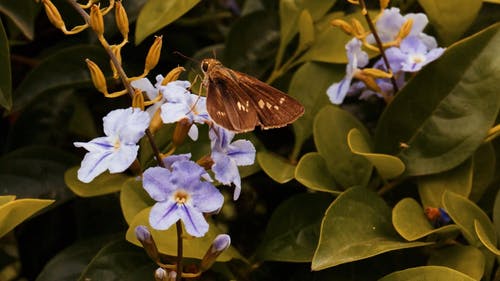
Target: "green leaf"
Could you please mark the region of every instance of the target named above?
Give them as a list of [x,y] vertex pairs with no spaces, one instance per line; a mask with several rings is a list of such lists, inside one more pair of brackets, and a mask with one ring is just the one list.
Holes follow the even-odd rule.
[[469,28],[476,18],[482,6],[482,0],[443,0],[439,1],[427,0],[419,0],[418,2],[423,8],[431,23],[437,32],[442,42],[446,45],[448,45],[459,39],[462,34]]
[[397,177],[403,173],[405,169],[405,165],[400,159],[395,156],[375,153],[372,153],[372,144],[368,142],[358,129],[354,128],[349,131],[348,136],[348,145],[351,150],[354,154],[360,155],[364,157],[371,162],[378,172],[383,179],[391,179]]
[[263,171],[270,177],[275,181],[282,184],[288,182],[294,178],[295,169],[295,165],[291,164],[288,160],[280,156],[270,152],[264,151],[257,153],[257,160]]
[[497,234],[497,238],[500,238],[500,196],[500,192],[497,192],[496,195],[493,207],[492,217],[495,229]]
[[150,280],[152,277],[157,267],[149,258],[146,254],[143,249],[134,246],[123,240],[120,240],[109,243],[101,249],[88,265],[80,276],[79,281],[94,280],[121,281]]
[[13,229],[18,225],[42,209],[56,201],[54,200],[32,199],[20,199],[11,201],[0,206],[0,238],[6,234]]
[[418,280],[433,281],[451,280],[456,281],[473,281],[476,280],[460,272],[447,267],[437,266],[421,266],[394,272],[378,280],[379,281],[408,281],[417,280],[414,278],[418,276]]
[[274,212],[267,226],[262,243],[257,250],[257,254],[260,259],[268,261],[303,262],[310,262],[318,242],[322,216],[332,200],[332,197],[321,194],[302,193],[292,197],[281,204]]
[[480,280],[484,274],[485,258],[482,252],[476,248],[471,246],[465,246],[457,244],[444,248],[436,249],[429,258],[428,265],[441,266],[450,268],[466,274],[476,280]]
[[312,135],[314,118],[318,112],[325,104],[329,104],[329,100],[325,90],[336,80],[341,80],[345,73],[345,67],[343,66],[320,63],[312,62],[306,62],[297,69],[291,80],[288,92],[290,96],[295,97],[305,108],[305,114],[293,123],[295,139],[294,151],[299,151],[305,141]]
[[121,190],[123,184],[132,177],[126,175],[122,173],[114,174],[110,174],[108,171],[96,177],[92,182],[88,183],[81,182],[77,177],[77,172],[80,167],[78,165],[67,170],[64,176],[64,179],[67,185],[73,192],[79,196],[84,197],[88,197],[99,196],[107,194],[116,192]]
[[313,127],[314,135],[314,140],[318,151],[325,161],[329,170],[339,184],[345,188],[357,185],[365,186],[370,178],[372,167],[371,163],[362,156],[352,153],[347,143],[347,136],[349,131],[353,128],[357,128],[367,138],[369,138],[369,134],[363,125],[356,118],[346,111],[335,106],[327,105],[316,116]]
[[37,4],[35,1],[27,0],[18,0],[14,1],[8,0],[0,0],[0,12],[8,17],[30,41],[34,39],[34,34],[35,18],[39,9]]
[[127,223],[130,224],[132,223],[134,217],[141,211],[153,205],[155,202],[147,193],[142,186],[142,181],[135,178],[131,178],[124,182],[121,189],[120,196],[120,203],[124,217]]
[[[56,89],[81,87],[87,85],[91,82],[89,72],[84,59],[89,58],[101,67],[106,68],[110,65],[103,49],[95,46],[81,45],[60,50],[44,59],[28,74],[15,91],[13,111],[16,111],[21,109],[45,92]],[[97,90],[93,90],[97,96]]]
[[476,220],[480,223],[484,230],[485,235],[487,236],[494,246],[496,246],[497,238],[493,225],[484,211],[471,201],[460,195],[446,190],[443,196],[443,205],[449,215],[456,225],[458,225],[467,241],[473,246],[480,247],[482,244],[476,233],[474,222]]
[[[12,108],[12,90],[11,71],[11,67],[10,63],[3,63],[0,69],[0,105],[8,111]],[[9,42],[5,30],[1,21],[0,22],[0,60],[4,62],[10,62],[10,51]],[[1,8],[1,1],[0,6]]]
[[[500,97],[495,89],[500,77],[500,58],[497,54],[500,42],[499,23],[477,34],[452,46],[436,61],[427,66],[411,79],[385,110],[380,119],[375,135],[376,151],[396,155],[406,163],[406,174],[411,176],[437,173],[451,169],[467,159],[481,145],[486,133],[495,121],[500,105]],[[399,146],[400,141],[409,145],[402,150]]]
[[418,190],[422,203],[424,207],[442,207],[442,201],[443,193],[448,190],[466,197],[468,197],[471,191],[472,185],[472,160],[468,160],[451,170],[441,173],[433,175],[418,177]]
[[420,239],[434,233],[439,233],[448,236],[449,233],[458,231],[458,227],[454,225],[448,225],[435,229],[431,224],[425,215],[424,211],[417,201],[412,198],[404,198],[395,205],[392,211],[392,222],[397,232],[404,238],[409,241],[412,241]]
[[64,172],[70,167],[77,163],[78,159],[73,155],[57,148],[44,146],[30,146],[16,150],[4,155],[0,159],[0,185],[1,187],[0,194],[15,194],[20,198],[36,198],[57,199],[57,204],[64,202],[73,196],[64,183]]
[[[147,226],[151,233],[155,241],[160,252],[167,255],[173,256],[177,256],[177,237],[175,225],[164,231],[152,229],[149,224],[149,215],[151,208],[147,208],[138,213],[134,218],[127,231],[126,235],[126,239],[130,242],[138,246],[142,246],[135,236],[135,228],[140,225]],[[184,257],[191,258],[201,259],[209,248],[216,236],[222,233],[214,224],[209,221],[210,227],[207,233],[202,238],[196,238],[192,237],[185,240],[184,245]],[[218,257],[217,261],[224,262],[228,261],[234,258],[236,259],[245,260],[232,245]]]
[[37,277],[36,281],[73,281],[78,279],[83,271],[92,259],[99,251],[104,244],[109,241],[109,237],[100,237],[96,238],[92,238],[87,240],[80,241],[66,248],[60,252],[45,265],[41,273]]
[[478,220],[474,220],[474,224],[475,232],[481,242],[484,246],[494,254],[498,256],[500,256],[500,250],[496,247],[496,243],[492,241],[489,235],[485,229]]
[[472,161],[473,171],[471,192],[469,197],[473,201],[477,202],[484,194],[488,188],[495,176],[496,163],[495,150],[491,143],[485,143],[478,148],[472,157]]
[[301,8],[308,11],[314,21],[321,19],[336,2],[336,0],[300,0],[295,2],[301,7]]
[[374,256],[390,251],[422,246],[432,244],[421,242],[406,242],[399,236],[392,226],[391,221],[391,211],[382,198],[373,192],[362,187],[353,187],[341,194],[330,206],[326,212],[322,222],[319,243],[312,261],[312,270],[320,270],[345,263],[359,260]]
[[167,1],[159,0],[149,0],[144,6],[139,14],[136,25],[135,34],[135,44],[137,45],[150,35],[171,23],[186,13],[201,1],[199,0],[171,0]]
[[281,0],[279,3],[280,32],[280,41],[279,48],[277,54],[276,62],[278,65],[282,63],[283,56],[285,52],[286,47],[293,37],[297,34],[298,30],[298,24],[301,12],[301,10],[298,6],[295,0]]
[[311,45],[314,41],[314,29],[313,20],[310,14],[307,10],[303,10],[300,15],[299,20],[298,26],[299,32],[299,43],[296,52],[298,53],[302,52],[311,46]]
[[295,179],[302,184],[311,189],[314,190],[336,194],[338,194],[341,192],[338,187],[333,176],[328,169],[326,162],[320,154],[316,152],[310,152],[301,157],[295,169]]

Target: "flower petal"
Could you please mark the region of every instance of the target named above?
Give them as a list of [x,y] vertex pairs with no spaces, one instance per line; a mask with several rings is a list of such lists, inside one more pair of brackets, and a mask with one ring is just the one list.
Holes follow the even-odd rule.
[[193,161],[178,161],[172,164],[172,176],[170,180],[172,184],[185,188],[190,190],[197,185],[200,181],[201,176],[207,172],[204,169]]
[[102,173],[107,170],[111,159],[112,151],[108,150],[104,150],[102,151],[92,152],[88,152],[84,157],[81,163],[81,166],[77,172],[77,176],[79,180],[85,183],[89,183],[96,177]]
[[163,159],[164,165],[165,163],[165,168],[170,169],[172,169],[172,164],[178,161],[186,161],[190,160],[191,156],[191,153],[185,153],[187,154],[183,154],[173,155],[169,156]]
[[93,152],[108,151],[114,148],[113,142],[112,138],[108,137],[100,137],[92,140],[88,142],[74,142],[74,146],[77,147],[82,147],[89,151],[89,152]]
[[341,104],[343,101],[349,89],[352,79],[351,77],[345,77],[345,78],[340,81],[340,82],[332,84],[327,90],[327,94],[330,100],[333,104]]
[[175,186],[171,184],[171,172],[167,169],[160,167],[153,167],[146,170],[143,175],[143,188],[147,191],[151,198],[157,201],[163,201],[167,200],[175,190]]
[[149,222],[151,226],[155,229],[160,230],[166,230],[180,219],[182,211],[179,206],[176,202],[172,200],[161,202],[156,203],[152,208],[149,215]]
[[184,204],[180,206],[180,210],[179,214],[180,218],[184,224],[187,233],[193,236],[197,237],[201,237],[205,235],[209,228],[209,226],[202,213],[192,206]]
[[214,161],[214,165],[212,166],[212,170],[215,174],[215,178],[220,182],[225,185],[230,185],[228,184],[234,183],[236,187],[232,198],[236,201],[239,196],[241,189],[241,180],[237,166],[235,162],[228,156],[224,154],[216,152],[212,152],[212,158]]
[[139,147],[138,145],[130,145],[122,144],[118,150],[115,150],[111,157],[112,158],[109,164],[109,171],[112,173],[119,173],[125,171],[133,163],[136,158]]
[[211,183],[207,182],[200,182],[195,190],[191,194],[193,205],[196,209],[204,213],[209,213],[217,211],[221,208],[224,202],[224,198],[218,189],[214,187]]
[[167,102],[161,106],[161,117],[163,122],[167,124],[176,122],[183,118],[187,117],[186,113],[189,112],[190,109],[188,105],[184,103],[179,102],[173,103],[175,102]]
[[188,132],[188,136],[194,141],[196,141],[198,138],[198,129],[196,125],[194,124],[192,124]]
[[132,87],[136,88],[146,93],[147,97],[151,100],[158,96],[159,90],[155,88],[151,82],[146,78],[142,78],[131,82]]
[[122,126],[118,132],[120,139],[123,143],[131,144],[135,144],[145,135],[145,131],[148,127],[150,122],[150,118],[149,114],[139,109],[135,108],[129,108],[127,115],[123,116],[126,119],[118,120],[118,122],[122,122]]
[[255,160],[255,155],[256,151],[254,145],[250,141],[246,140],[237,140],[230,145],[227,150],[227,155],[233,159],[238,166],[252,165]]

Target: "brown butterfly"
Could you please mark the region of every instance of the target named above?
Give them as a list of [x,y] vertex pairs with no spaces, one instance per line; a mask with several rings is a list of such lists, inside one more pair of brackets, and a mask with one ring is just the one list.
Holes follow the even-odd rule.
[[298,119],[304,112],[304,107],[296,100],[279,90],[255,78],[237,71],[224,67],[221,62],[215,59],[204,59],[201,63],[201,68],[204,74],[203,84],[207,90],[207,97],[206,101],[208,113],[215,123],[227,129],[238,133],[252,131],[257,125],[264,129],[279,128],[287,125]]

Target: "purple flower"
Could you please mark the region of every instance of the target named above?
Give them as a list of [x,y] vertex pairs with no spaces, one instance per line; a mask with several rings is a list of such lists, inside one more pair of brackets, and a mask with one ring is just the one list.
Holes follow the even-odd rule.
[[106,136],[93,139],[89,142],[74,142],[75,147],[83,147],[89,151],[85,156],[78,171],[78,179],[83,182],[88,183],[92,181],[95,177],[107,170],[111,173],[117,173],[122,172],[128,168],[136,158],[139,146],[136,144],[144,134],[145,130],[148,126],[150,121],[149,115],[145,112],[138,109],[131,108],[114,110],[109,113],[103,119],[104,132]]
[[[191,84],[187,81],[174,81],[161,88],[163,96],[167,101],[161,106],[161,117],[164,123],[174,123],[182,119],[187,118],[192,123],[197,123],[202,124],[209,120],[210,120],[206,107],[206,99],[207,98],[192,94],[188,90]],[[198,130],[196,126],[191,126],[188,134],[192,140],[196,140],[198,137]]]
[[399,48],[392,47],[386,50],[386,55],[390,63],[393,72],[403,71],[408,72],[417,72],[425,65],[433,61],[442,55],[445,49],[436,47],[431,49],[428,49],[427,45],[420,39],[416,36],[407,36],[401,43]]
[[231,143],[231,141],[235,134],[219,126],[214,125],[209,132],[209,136],[211,140],[211,157],[214,162],[212,169],[217,180],[223,184],[228,185],[234,182],[235,186],[235,190],[233,196],[234,201],[238,199],[241,191],[241,180],[237,166],[242,166],[254,164],[256,150],[252,143],[247,140],[237,140]]
[[367,65],[369,59],[367,53],[361,50],[362,43],[359,39],[354,38],[346,44],[346,48],[348,60],[348,63],[346,67],[346,76],[339,82],[332,84],[327,90],[327,94],[330,100],[334,104],[341,104],[349,90],[352,80],[356,72],[362,67]]
[[204,169],[194,162],[189,160],[180,159],[170,164],[170,169],[159,167],[148,168],[144,173],[143,178],[143,187],[157,203],[152,207],[149,217],[149,222],[152,227],[159,230],[165,230],[180,219],[184,224],[186,231],[191,235],[197,237],[203,237],[208,230],[209,226],[202,213],[211,213],[217,211],[222,207],[224,199],[221,193],[209,182],[200,180],[207,173]]
[[[399,8],[391,8],[389,9],[385,9],[377,20],[376,23],[376,29],[379,36],[382,42],[385,43],[395,40],[403,24],[407,21],[411,19],[413,21],[411,29],[409,35],[413,35],[420,36],[423,30],[428,23],[428,19],[426,15],[422,13],[410,13],[403,16],[401,14]],[[374,44],[375,42],[374,38],[371,33],[367,38],[367,42]]]
[[[157,75],[156,77],[157,83],[154,85],[146,78],[139,79],[131,82],[131,85],[135,88],[139,89],[144,92],[145,92],[149,100],[154,100],[158,95],[166,86],[162,86],[161,83],[163,80],[163,75]],[[150,106],[146,110],[151,118],[154,114],[160,107],[166,101],[164,95],[161,100]]]

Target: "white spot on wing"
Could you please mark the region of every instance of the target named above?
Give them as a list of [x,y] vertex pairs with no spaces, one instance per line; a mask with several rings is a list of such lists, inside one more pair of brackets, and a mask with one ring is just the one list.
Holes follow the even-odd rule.
[[268,102],[266,102],[266,105],[269,110],[272,106],[273,105]]
[[275,105],[273,108],[276,110],[279,110],[279,107]]
[[258,104],[261,109],[264,108],[265,104],[265,103],[261,98],[258,102]]
[[280,105],[281,103],[282,105],[285,100],[284,96],[283,98],[282,96],[279,101]]

